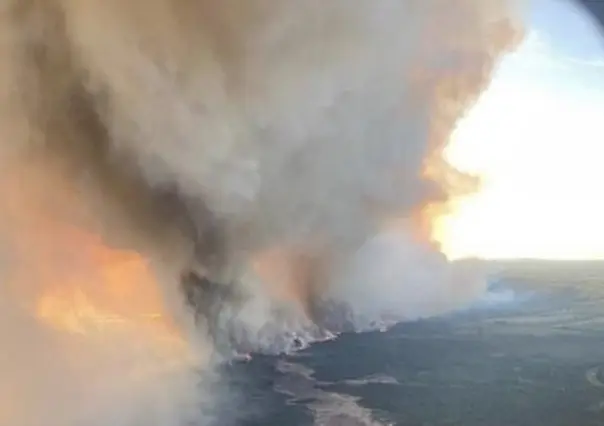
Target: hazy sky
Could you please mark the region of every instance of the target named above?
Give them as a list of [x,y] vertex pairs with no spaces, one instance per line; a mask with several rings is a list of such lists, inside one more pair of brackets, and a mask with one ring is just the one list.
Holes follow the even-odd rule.
[[460,203],[455,213],[440,224],[439,231],[446,253],[453,257],[475,256],[491,258],[529,257],[534,258],[604,258],[604,140],[604,40],[588,15],[566,0],[535,0],[527,39],[519,49],[504,60],[490,88],[460,126],[453,139],[448,153],[452,162],[461,167],[482,174],[485,185],[480,193]]

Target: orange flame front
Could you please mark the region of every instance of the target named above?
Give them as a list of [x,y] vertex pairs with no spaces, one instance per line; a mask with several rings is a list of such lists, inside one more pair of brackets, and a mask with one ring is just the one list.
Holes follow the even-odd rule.
[[[88,276],[67,276],[59,283],[43,285],[44,290],[37,300],[35,310],[37,317],[51,326],[72,333],[86,334],[111,331],[119,327],[134,327],[152,328],[157,332],[173,335],[176,331],[164,313],[153,275],[150,271],[146,261],[139,253],[108,248],[98,237],[73,230],[68,233],[66,229],[63,233],[63,244],[79,251],[79,257]],[[58,278],[47,277],[50,280]]]
[[3,179],[4,207],[1,212],[0,229],[3,250],[10,254],[10,261],[3,271],[3,290],[43,327],[50,328],[56,332],[93,341],[115,335],[135,335],[164,347],[185,349],[184,337],[167,311],[159,283],[147,259],[142,254],[135,251],[110,247],[97,232],[87,229],[83,202],[61,176],[41,167],[39,172],[31,169],[18,171]]

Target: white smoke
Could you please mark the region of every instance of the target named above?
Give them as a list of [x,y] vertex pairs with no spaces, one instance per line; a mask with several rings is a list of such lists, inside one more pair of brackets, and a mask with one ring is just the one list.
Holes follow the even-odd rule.
[[378,235],[363,246],[343,269],[343,273],[329,290],[328,300],[348,306],[348,322],[353,324],[353,328],[381,327],[397,322],[436,315],[467,305],[487,288],[482,269],[468,263],[449,263],[445,256],[434,252],[432,247],[412,242],[408,236],[393,232]]

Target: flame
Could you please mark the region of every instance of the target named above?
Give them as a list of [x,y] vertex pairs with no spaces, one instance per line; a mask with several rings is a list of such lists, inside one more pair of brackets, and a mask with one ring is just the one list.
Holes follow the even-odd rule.
[[[0,365],[4,386],[0,386],[0,424],[40,424],[41,419],[48,419],[51,424],[81,424],[79,417],[100,417],[106,412],[127,416],[130,409],[138,410],[139,406],[128,398],[144,401],[146,405],[165,400],[163,392],[177,394],[188,373],[205,361],[192,345],[174,306],[166,300],[167,288],[157,254],[143,252],[135,232],[122,225],[111,227],[116,221],[103,222],[110,214],[108,203],[91,203],[92,197],[105,201],[104,194],[84,192],[81,177],[64,173],[47,162],[24,158],[5,168],[0,183],[2,194],[0,210],[0,310],[3,314],[0,331],[3,346]],[[119,249],[113,241],[113,234],[123,233]]]
[[11,174],[4,177],[2,183],[5,199],[0,226],[4,245],[11,254],[11,261],[2,284],[22,307],[40,326],[68,339],[75,338],[91,344],[114,341],[119,338],[131,336],[144,341],[163,353],[184,353],[186,343],[181,331],[167,310],[161,288],[148,259],[137,251],[111,247],[89,222],[86,203],[65,177],[53,172],[49,167],[31,168],[23,170],[11,170]]
[[63,236],[69,246],[78,247],[86,264],[87,277],[68,277],[66,282],[44,284],[44,289],[35,302],[35,315],[43,323],[66,332],[87,335],[112,332],[125,327],[146,329],[172,338],[176,338],[176,329],[163,310],[158,287],[145,259],[136,252],[112,249],[102,243],[98,237],[84,234],[80,229],[70,232],[64,231]]
[[[70,232],[66,229],[63,233],[64,245],[80,251],[80,266],[86,275],[67,273],[65,277],[48,276],[49,282],[43,286],[44,291],[36,298],[34,311],[37,318],[43,323],[58,330],[90,337],[127,331],[146,334],[164,342],[179,342],[181,337],[171,319],[165,312],[155,278],[149,269],[148,262],[137,252],[114,249],[107,246],[95,235],[87,235],[81,229]],[[59,278],[64,278],[59,282],[51,282]]]

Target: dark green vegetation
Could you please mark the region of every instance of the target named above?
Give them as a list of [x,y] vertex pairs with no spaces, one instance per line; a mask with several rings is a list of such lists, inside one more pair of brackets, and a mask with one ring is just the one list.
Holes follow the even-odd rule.
[[[301,425],[312,424],[317,404],[324,409],[335,400],[334,395],[345,396],[368,410],[383,424],[418,426],[596,426],[604,423],[604,262],[558,262],[521,261],[493,263],[493,285],[489,296],[474,308],[447,317],[402,324],[385,333],[347,334],[335,341],[314,346],[297,356],[281,358],[257,358],[247,365],[236,366],[239,383],[250,397],[248,406],[262,406],[262,412],[238,423],[242,425]],[[340,410],[349,414],[334,416],[331,424],[354,425],[369,424],[344,404]],[[279,363],[297,366],[297,370],[279,368]]]

